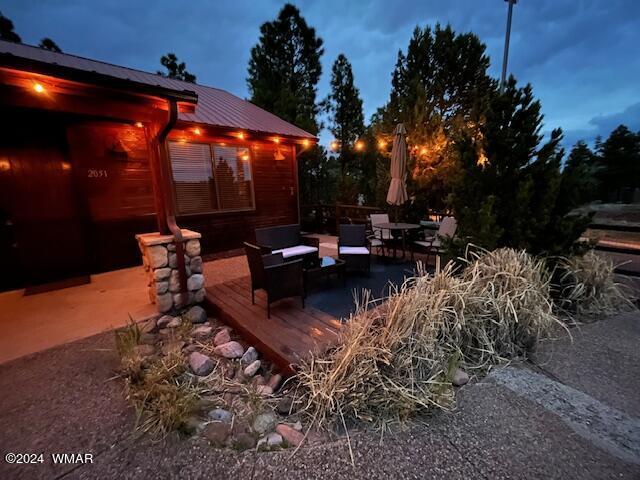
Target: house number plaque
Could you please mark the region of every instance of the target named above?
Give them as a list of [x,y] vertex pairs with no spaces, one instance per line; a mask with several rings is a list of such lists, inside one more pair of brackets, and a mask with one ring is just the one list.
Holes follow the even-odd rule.
[[107,178],[108,174],[107,170],[101,169],[88,169],[88,178]]

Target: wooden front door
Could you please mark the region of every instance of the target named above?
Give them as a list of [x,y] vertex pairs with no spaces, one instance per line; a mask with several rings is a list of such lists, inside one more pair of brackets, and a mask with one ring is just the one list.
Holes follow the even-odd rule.
[[74,185],[74,167],[69,158],[66,137],[66,129],[61,119],[42,112],[25,110],[2,113],[7,120],[0,135],[0,272],[0,290],[4,290],[60,280],[88,273],[86,246],[80,213],[80,206]]

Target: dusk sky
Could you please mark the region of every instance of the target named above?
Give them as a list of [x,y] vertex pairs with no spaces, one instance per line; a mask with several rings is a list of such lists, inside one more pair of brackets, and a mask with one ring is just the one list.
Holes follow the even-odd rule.
[[[36,44],[45,36],[52,38],[65,52],[152,72],[159,68],[159,57],[168,52],[175,52],[197,78],[199,83],[225,89],[244,98],[248,97],[246,75],[250,49],[258,40],[260,24],[275,18],[284,2],[271,0],[191,1],[160,0],[152,1],[10,0],[2,3],[1,13],[13,20],[17,32],[27,44]],[[560,126],[565,132],[567,146],[582,138],[591,141],[598,135],[606,136],[618,124],[625,123],[634,130],[640,130],[640,3],[636,0],[521,0],[514,7],[509,69],[521,83],[530,82],[542,103],[546,130]],[[362,95],[366,119],[388,100],[391,75],[399,48],[405,50],[415,25],[451,24],[457,32],[473,31],[486,45],[491,61],[490,73],[497,78],[501,67],[507,7],[505,0],[486,0],[354,1],[333,0],[329,1],[294,1],[307,21],[324,41],[323,74],[319,89],[319,99],[327,95],[331,65],[339,53],[344,52],[353,65],[356,83]],[[331,138],[326,132],[321,137],[324,144]]]

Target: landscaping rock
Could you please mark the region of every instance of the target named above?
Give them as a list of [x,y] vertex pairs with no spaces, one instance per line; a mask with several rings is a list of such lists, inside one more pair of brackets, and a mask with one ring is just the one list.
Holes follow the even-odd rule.
[[192,336],[196,337],[197,338],[204,338],[209,337],[212,333],[212,327],[203,325],[196,327],[192,332]]
[[230,333],[228,328],[224,328],[218,332],[215,336],[213,341],[214,345],[218,346],[227,343],[231,341]]
[[452,383],[454,386],[459,387],[465,385],[469,380],[469,375],[464,371],[460,369],[457,369],[453,376]]
[[[168,266],[171,268],[177,268],[177,254],[175,253],[169,253],[168,258]],[[189,257],[186,255],[184,255],[185,263],[185,265],[189,265],[190,261],[189,262]]]
[[185,247],[185,253],[191,257],[199,256],[201,251],[200,243],[199,240],[190,240],[186,242]]
[[147,248],[147,255],[144,257],[148,258],[150,267],[153,269],[161,268],[166,266],[168,262],[168,253],[165,247],[161,246],[152,246]]
[[207,315],[205,311],[202,307],[198,306],[193,306],[184,314],[185,318],[193,324],[199,324],[203,323],[207,321]]
[[175,340],[175,341],[170,342],[163,345],[161,350],[163,354],[163,355],[167,355],[172,351],[181,351],[186,344],[184,341],[179,340]]
[[177,293],[172,296],[174,304],[177,308],[190,304],[193,300],[193,296],[194,298],[193,292],[189,292],[185,293],[181,292],[182,293]]
[[172,321],[174,317],[170,315],[162,315],[157,321],[157,327],[161,329],[166,328],[168,324]]
[[270,447],[280,446],[283,441],[283,437],[279,434],[274,432],[267,435],[258,440],[257,447],[265,446]]
[[137,345],[133,347],[133,352],[136,356],[143,357],[147,357],[153,355],[155,352],[155,348],[151,345],[143,344],[141,345]]
[[201,256],[196,256],[192,258],[191,259],[190,266],[192,273],[202,273],[203,269],[203,261]]
[[304,435],[290,426],[285,424],[279,424],[276,428],[276,432],[281,435],[284,440],[289,444],[296,447],[300,445],[304,439]]
[[297,431],[302,431],[303,427],[300,421],[296,421],[293,425],[290,425]]
[[278,412],[283,415],[288,415],[295,412],[295,409],[292,397],[286,396],[280,399],[278,403],[276,408]]
[[228,359],[240,358],[243,354],[244,350],[241,344],[235,341],[231,341],[215,347],[214,353]]
[[204,429],[203,434],[213,445],[219,447],[223,446],[230,433],[230,428],[229,424],[220,422],[213,422],[206,425]]
[[175,328],[180,327],[182,323],[182,319],[179,317],[174,317],[167,325],[168,328]]
[[233,416],[232,413],[224,409],[218,408],[213,410],[209,411],[207,415],[210,420],[220,422],[231,424]]
[[198,350],[198,346],[193,344],[189,344],[183,347],[183,352],[186,354],[190,354]]
[[169,292],[156,296],[155,301],[156,306],[159,312],[163,313],[168,311],[172,309],[173,303],[173,299],[171,294]]
[[268,412],[257,415],[252,425],[254,431],[259,434],[264,434],[274,429],[277,423],[277,419],[276,415],[272,412]]
[[243,374],[247,377],[252,377],[256,374],[259,369],[261,365],[261,364],[260,360],[256,360],[253,362],[245,368]]
[[171,272],[168,282],[168,288],[170,292],[175,293],[180,291],[180,284],[179,275],[177,270],[173,269]]
[[241,359],[241,362],[246,365],[248,365],[254,362],[258,359],[258,353],[255,348],[251,346],[246,351],[243,355]]
[[171,273],[171,269],[167,267],[163,268],[159,268],[154,271],[154,278],[156,282],[159,282],[168,279]]
[[258,385],[256,389],[257,393],[262,396],[269,396],[273,394],[273,389],[267,385]]
[[203,301],[206,293],[205,288],[201,288],[201,289],[195,292],[194,295],[194,301],[197,303],[199,303]]
[[213,371],[214,367],[214,362],[207,356],[201,353],[197,352],[192,352],[189,356],[189,364],[192,370],[196,375],[201,376],[207,376]]
[[267,387],[268,386],[275,392],[278,388],[282,380],[282,376],[280,374],[276,374],[271,377],[267,383]]
[[252,382],[256,387],[262,385],[266,385],[266,381],[264,377],[261,375],[255,376]]
[[155,319],[151,319],[142,323],[139,328],[141,333],[152,333],[157,327],[157,320]]
[[200,290],[204,285],[204,276],[201,274],[193,274],[188,278],[187,283],[187,287],[189,291],[193,291]]
[[162,294],[166,293],[169,289],[169,283],[166,281],[159,281],[161,282],[156,282],[156,294]]

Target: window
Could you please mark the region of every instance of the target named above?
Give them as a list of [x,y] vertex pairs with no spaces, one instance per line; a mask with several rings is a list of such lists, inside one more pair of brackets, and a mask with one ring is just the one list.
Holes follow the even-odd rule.
[[220,211],[247,210],[254,207],[250,153],[249,148],[212,144],[177,142],[170,142],[169,146],[172,165],[177,206],[179,213],[184,214]]

